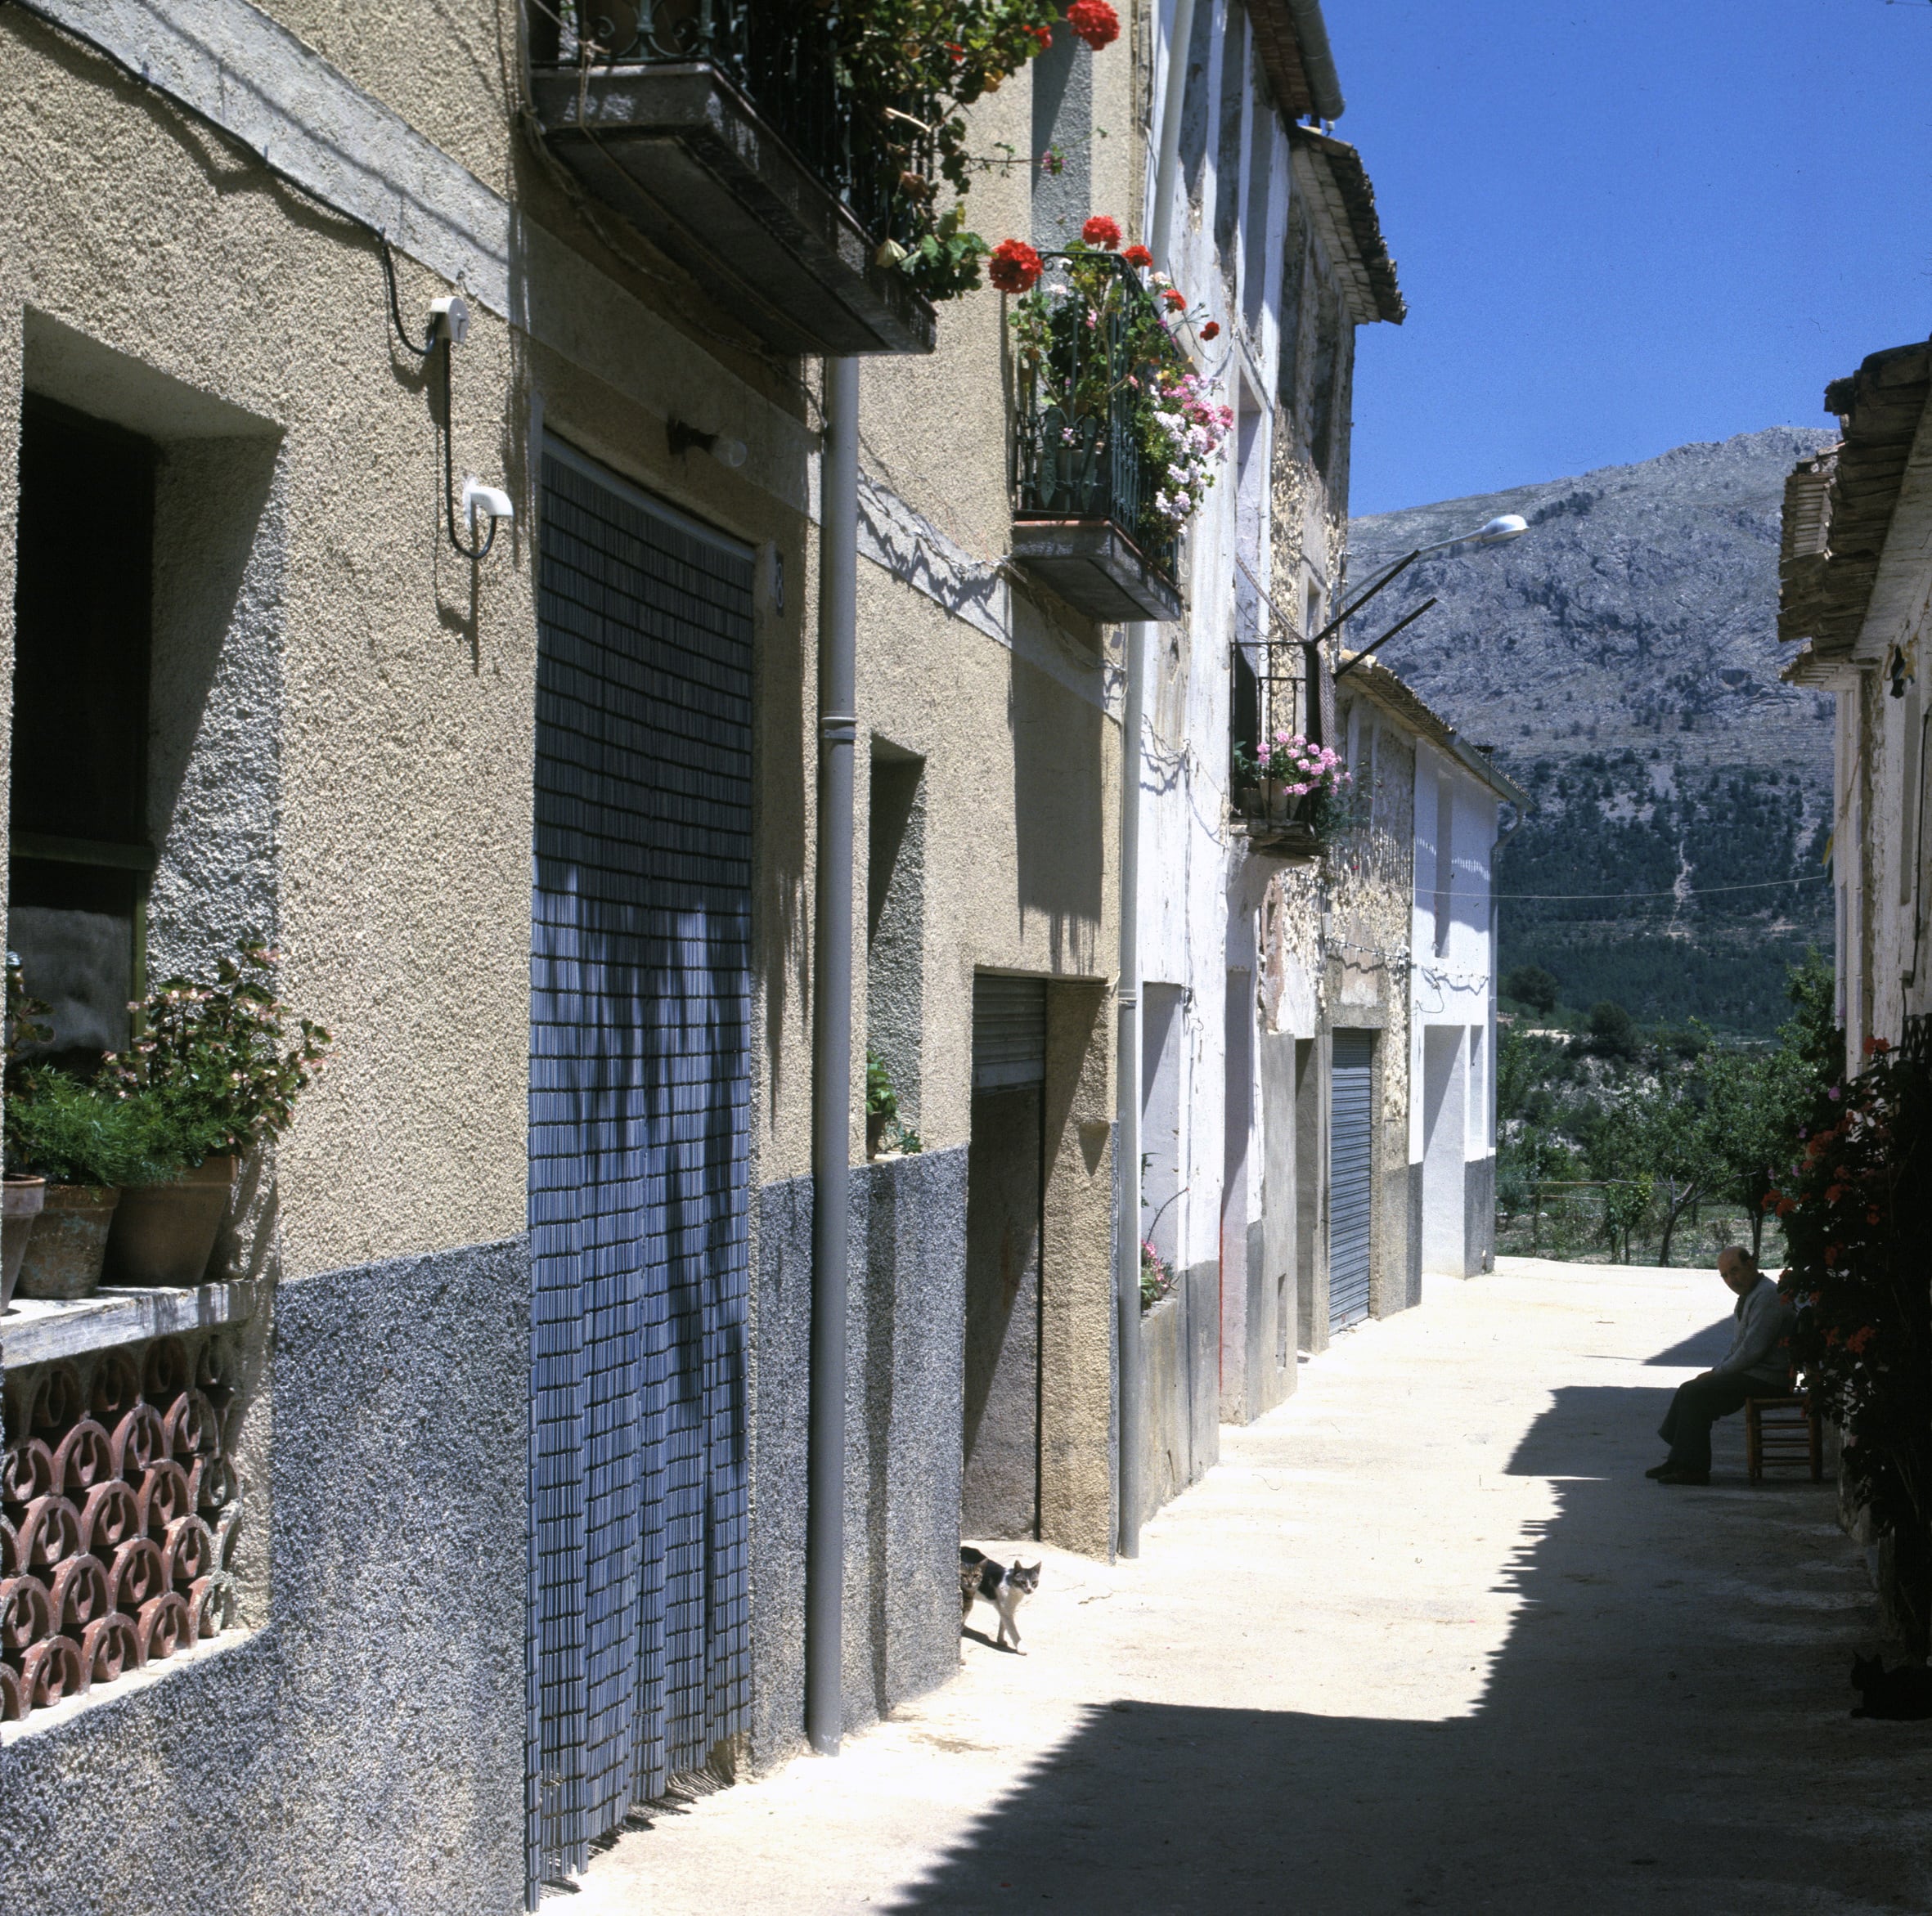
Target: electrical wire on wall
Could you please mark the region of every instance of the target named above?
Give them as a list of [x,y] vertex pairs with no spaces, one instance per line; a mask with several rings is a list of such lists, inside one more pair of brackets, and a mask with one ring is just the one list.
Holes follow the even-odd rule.
[[469,313],[464,299],[453,296],[432,302],[430,322],[424,343],[419,345],[410,335],[402,316],[398,281],[392,252],[385,234],[379,236],[379,246],[387,285],[390,315],[397,335],[405,348],[420,360],[439,357],[443,403],[441,429],[443,455],[445,523],[450,544],[460,555],[474,562],[484,559],[492,548],[499,520],[510,516],[508,498],[492,489],[474,485],[465,488],[465,502],[473,523],[479,509],[488,518],[488,529],[479,543],[466,543],[458,533],[453,464],[453,353],[466,336]]

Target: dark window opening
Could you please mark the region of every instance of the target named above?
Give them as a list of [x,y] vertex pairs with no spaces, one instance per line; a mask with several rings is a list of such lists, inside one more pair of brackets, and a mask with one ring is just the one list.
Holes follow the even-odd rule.
[[91,1069],[101,1052],[127,1042],[127,1002],[142,989],[142,920],[151,855],[146,839],[155,458],[151,443],[72,411],[29,396],[22,415],[10,802],[9,944],[20,955],[28,989],[54,1008],[52,1051],[77,1068]]
[[1259,677],[1244,646],[1238,646],[1234,653],[1231,724],[1233,752],[1258,761],[1260,755],[1261,711]]

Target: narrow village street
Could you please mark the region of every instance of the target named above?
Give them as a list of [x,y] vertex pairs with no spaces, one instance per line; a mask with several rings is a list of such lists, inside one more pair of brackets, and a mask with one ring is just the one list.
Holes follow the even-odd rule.
[[1032,1907],[1113,1911],[1839,1913],[1932,1908],[1932,1730],[1849,1718],[1851,1654],[1877,1642],[1877,1617],[1861,1553],[1835,1523],[1835,1489],[1796,1479],[1750,1487],[1739,1418],[1720,1425],[1712,1487],[1666,1490],[1644,1479],[1668,1389],[1723,1353],[1728,1297],[1712,1273],[1504,1260],[1491,1277],[1428,1280],[1423,1308],[1358,1328],[1302,1368],[1298,1395],[1249,1428],[1223,1431],[1223,1464],[1148,1524],[1140,1559],[1107,1568],[1049,1548],[1040,1595],[1021,1612],[1023,1657],[968,1640],[960,1678],[847,1741],[838,1761],[807,1757],[627,1836],[595,1864],[573,1909],[585,1916]]

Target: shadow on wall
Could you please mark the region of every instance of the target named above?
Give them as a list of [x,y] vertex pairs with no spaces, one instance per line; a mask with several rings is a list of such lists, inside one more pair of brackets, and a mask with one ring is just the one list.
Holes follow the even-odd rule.
[[[1472,1713],[1439,1721],[1118,1701],[1095,1706],[929,1873],[890,1905],[901,1909],[987,1909],[1009,1900],[1066,1908],[1354,1916],[1420,1909],[1492,1916],[1545,1916],[1551,1909],[1704,1915],[1751,1909],[1923,1908],[1932,1845],[1914,1806],[1932,1779],[1932,1741],[1921,1725],[1865,1725],[1849,1719],[1848,1658],[1875,1610],[1845,1594],[1847,1545],[1832,1525],[1832,1489],[1806,1483],[1746,1489],[1736,1425],[1726,1426],[1728,1485],[1696,1493],[1694,1523],[1638,1474],[1665,1402],[1660,1390],[1565,1389],[1512,1459],[1511,1474],[1552,1477],[1559,1514],[1526,1533],[1503,1584],[1521,1605]],[[1883,1743],[1884,1784],[1872,1793],[1873,1741]],[[1445,1588],[1441,1622],[1469,1621]]]
[[1021,932],[1027,931],[1028,918],[1042,914],[1049,920],[1049,950],[1054,971],[1090,973],[1106,968],[1098,955],[1103,873],[1109,867],[1104,835],[1104,719],[1099,708],[1067,692],[1015,657],[1012,662],[1008,714],[1013,739],[1013,797]]

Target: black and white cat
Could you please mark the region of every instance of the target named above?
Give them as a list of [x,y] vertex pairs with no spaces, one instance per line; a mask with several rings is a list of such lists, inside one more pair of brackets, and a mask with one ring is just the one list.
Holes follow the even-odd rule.
[[962,1625],[969,1618],[975,1599],[986,1601],[997,1610],[1000,1621],[996,1644],[1004,1649],[1009,1633],[1015,1652],[1021,1640],[1013,1617],[1019,1602],[1037,1590],[1042,1563],[1027,1568],[1017,1561],[1009,1567],[1000,1564],[973,1546],[962,1545],[959,1550]]
[[1853,1658],[1852,1685],[1861,1694],[1862,1703],[1850,1712],[1854,1717],[1897,1721],[1916,1721],[1932,1717],[1932,1670],[1905,1663],[1887,1671],[1881,1657]]

